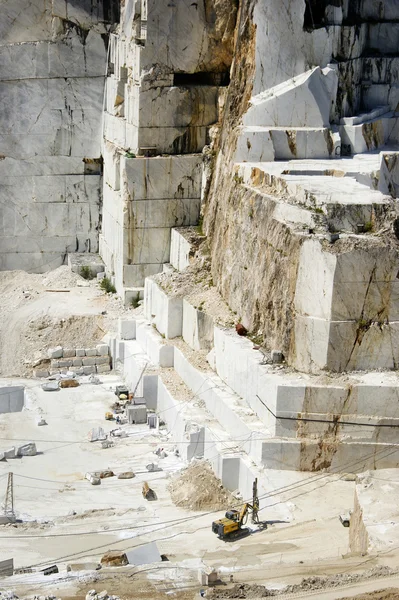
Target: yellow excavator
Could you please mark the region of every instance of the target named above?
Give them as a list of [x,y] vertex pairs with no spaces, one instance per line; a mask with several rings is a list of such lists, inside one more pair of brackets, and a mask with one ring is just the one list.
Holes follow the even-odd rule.
[[251,512],[253,523],[259,523],[258,513],[259,509],[259,502],[257,486],[257,479],[254,480],[253,487],[253,494],[252,503],[245,503],[242,507],[240,511],[233,509],[229,510],[225,513],[225,517],[212,523],[212,530],[220,538],[226,540],[236,539],[244,536],[249,533],[249,529],[242,526],[247,523],[248,513]]

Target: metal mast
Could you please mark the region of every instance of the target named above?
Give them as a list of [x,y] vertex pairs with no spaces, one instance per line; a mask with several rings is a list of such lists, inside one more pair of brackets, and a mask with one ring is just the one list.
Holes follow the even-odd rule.
[[7,489],[6,492],[4,506],[4,515],[12,520],[15,520],[14,505],[14,495],[13,478],[13,474],[11,471],[8,475]]

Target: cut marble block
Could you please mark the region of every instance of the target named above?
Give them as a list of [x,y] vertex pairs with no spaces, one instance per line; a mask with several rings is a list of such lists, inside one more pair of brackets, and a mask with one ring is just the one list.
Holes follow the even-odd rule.
[[137,157],[132,159],[121,156],[121,167],[122,179],[131,200],[152,199],[191,198],[200,198],[202,167],[202,155],[194,155],[190,156],[177,156],[146,158]]
[[146,278],[145,282],[144,301],[144,315],[149,321],[154,323],[158,332],[164,335],[168,340],[182,335],[183,317],[183,299],[180,297],[169,297],[165,291],[154,281],[150,278]]
[[[338,371],[374,369],[395,369],[399,359],[399,346],[396,342],[399,323],[398,299],[399,295],[399,281],[397,277],[399,255],[395,250],[383,247],[356,249],[340,254],[324,251],[318,240],[306,240],[301,249],[295,300],[296,313],[294,366],[299,370],[314,372],[323,369]],[[305,274],[311,268],[315,276],[310,279]]]
[[274,127],[276,128],[248,126],[242,128],[238,141],[235,159],[238,162],[266,162],[277,160],[327,158],[340,155],[340,141],[339,134],[334,134],[329,128],[292,128]]
[[389,112],[389,106],[376,109],[370,113],[348,118],[342,119],[339,130],[342,141],[342,150],[346,147],[346,154],[353,154],[362,153],[379,148],[390,142],[397,142],[398,119],[393,112]]
[[190,263],[189,259],[191,250],[191,244],[185,237],[178,229],[173,228],[171,231],[171,246],[170,261],[172,265],[176,270],[181,271],[185,269]]
[[268,127],[276,126],[287,127],[329,127],[331,106],[336,94],[338,79],[335,69],[315,67],[315,68],[263,92],[251,98],[251,105],[244,117],[244,125]]
[[197,309],[185,299],[183,299],[183,312],[182,335],[184,340],[192,349],[197,350],[203,349],[210,350],[213,346],[213,341],[214,323],[213,318],[203,311]]

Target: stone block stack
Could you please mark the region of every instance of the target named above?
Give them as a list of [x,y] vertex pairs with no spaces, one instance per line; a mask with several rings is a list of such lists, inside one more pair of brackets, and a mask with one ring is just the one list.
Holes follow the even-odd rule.
[[110,372],[112,367],[108,344],[99,344],[95,347],[87,348],[64,348],[60,346],[48,350],[48,356],[50,360],[50,369],[37,371],[34,373],[38,377],[46,377],[50,375],[59,374],[70,372],[76,375],[86,375]]

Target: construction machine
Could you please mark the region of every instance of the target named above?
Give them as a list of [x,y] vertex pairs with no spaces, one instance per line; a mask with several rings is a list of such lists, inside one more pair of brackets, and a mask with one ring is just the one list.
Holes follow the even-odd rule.
[[259,510],[259,502],[257,486],[257,479],[255,479],[253,485],[253,493],[252,504],[247,502],[242,506],[240,510],[231,509],[225,513],[225,517],[212,523],[212,530],[220,538],[224,540],[230,540],[242,537],[249,533],[249,529],[242,526],[246,524],[248,517],[248,513],[251,513],[253,523],[259,524],[258,512]]

